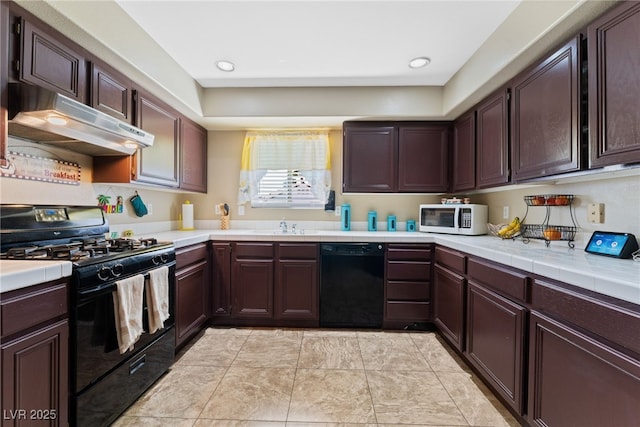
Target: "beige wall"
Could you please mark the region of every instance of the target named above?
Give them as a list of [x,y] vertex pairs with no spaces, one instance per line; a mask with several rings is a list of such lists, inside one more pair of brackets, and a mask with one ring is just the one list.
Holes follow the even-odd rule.
[[[10,138],[9,143],[10,150],[35,156],[78,163],[81,169],[81,178],[80,185],[70,185],[32,181],[7,177],[0,177],[0,201],[5,204],[49,204],[72,205],[96,205],[98,195],[103,194],[110,196],[113,203],[118,195],[125,197],[124,214],[108,214],[110,224],[130,224],[176,220],[183,195],[176,192],[169,192],[141,186],[125,185],[96,184],[92,183],[92,157],[72,152]],[[136,191],[139,193],[145,203],[152,205],[152,214],[140,218],[135,215],[128,200]]]
[[[190,200],[195,204],[195,220],[215,220],[219,218],[214,212],[215,203],[226,203],[230,204],[232,220],[278,220],[284,217],[289,221],[340,221],[333,213],[320,210],[246,208],[246,215],[238,216],[237,193],[240,159],[244,137],[244,131],[210,131],[209,136],[208,165],[208,195],[176,191],[158,190],[148,186],[96,184],[91,183],[91,157],[11,139],[10,149],[34,155],[76,162],[81,165],[81,183],[77,186],[36,182],[4,177],[0,179],[0,194],[2,203],[95,205],[99,194],[110,195],[114,201],[117,195],[125,196],[125,214],[108,214],[110,224],[144,224],[166,221],[178,221],[183,201]],[[625,231],[640,235],[640,169],[616,172],[582,178],[565,178],[564,182],[522,186],[510,186],[468,195],[475,203],[487,203],[490,207],[490,223],[506,222],[502,217],[503,206],[509,206],[510,216],[524,216],[526,208],[522,197],[532,194],[575,194],[575,217],[585,233],[590,234],[593,230]],[[395,214],[400,222],[417,217],[417,208],[420,203],[438,203],[442,195],[415,195],[395,194],[383,195],[361,194],[342,194],[340,190],[342,179],[342,132],[330,131],[332,149],[332,181],[336,194],[336,204],[351,203],[353,221],[365,221],[368,210],[377,210],[380,221],[390,214]],[[136,217],[127,200],[137,190],[146,203],[152,205],[153,213],[141,218]],[[605,203],[605,223],[591,224],[586,221],[586,206],[591,202]],[[551,221],[559,225],[571,224],[568,209],[553,207]],[[527,223],[536,223],[542,220],[544,208],[530,208]],[[460,197],[466,194],[455,194]]]

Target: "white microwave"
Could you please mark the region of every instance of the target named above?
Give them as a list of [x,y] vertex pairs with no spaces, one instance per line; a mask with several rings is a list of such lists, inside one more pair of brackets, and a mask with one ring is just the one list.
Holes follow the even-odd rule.
[[419,231],[424,232],[466,235],[480,235],[487,234],[488,210],[488,205],[470,204],[422,204],[419,208]]

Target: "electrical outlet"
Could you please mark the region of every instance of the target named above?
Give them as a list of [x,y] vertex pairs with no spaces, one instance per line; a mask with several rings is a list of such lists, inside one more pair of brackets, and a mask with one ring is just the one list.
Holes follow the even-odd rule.
[[509,206],[504,206],[503,209],[503,213],[502,215],[503,219],[509,219]]
[[590,203],[587,208],[587,218],[589,222],[598,224],[602,224],[604,221],[604,203]]
[[336,216],[341,216],[341,206],[337,205],[336,207],[335,205],[334,214]]
[[220,215],[221,213],[221,209],[219,204],[216,204],[214,208],[214,211],[216,215]]
[[150,203],[148,203],[147,206],[147,210],[149,215],[152,215],[153,213],[153,205]]
[[238,205],[238,215],[240,216],[244,216],[245,214],[245,206],[243,205]]

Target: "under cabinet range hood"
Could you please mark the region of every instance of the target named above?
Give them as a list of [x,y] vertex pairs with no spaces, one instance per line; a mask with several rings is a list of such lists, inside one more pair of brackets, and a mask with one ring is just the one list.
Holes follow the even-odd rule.
[[43,88],[23,83],[9,83],[9,122],[8,131],[9,135],[94,156],[131,155],[138,149],[153,146],[154,135],[65,96]]

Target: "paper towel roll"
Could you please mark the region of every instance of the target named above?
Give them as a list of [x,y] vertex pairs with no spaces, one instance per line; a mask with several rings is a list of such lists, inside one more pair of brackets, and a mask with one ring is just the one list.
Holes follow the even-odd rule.
[[182,230],[190,230],[194,229],[194,211],[193,204],[187,200],[182,206]]

